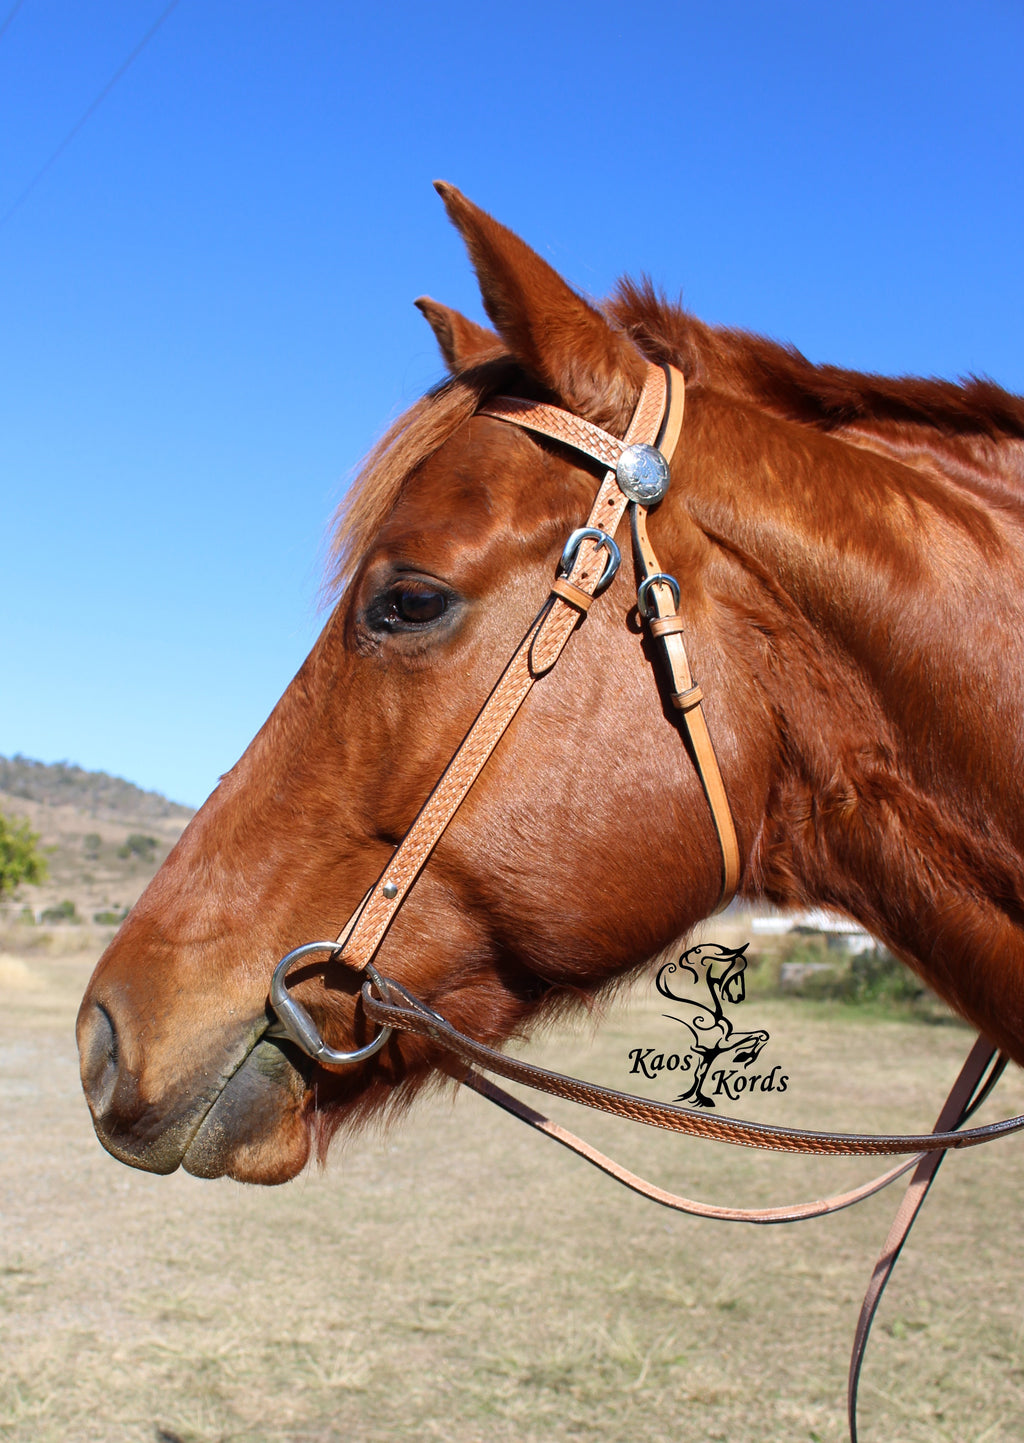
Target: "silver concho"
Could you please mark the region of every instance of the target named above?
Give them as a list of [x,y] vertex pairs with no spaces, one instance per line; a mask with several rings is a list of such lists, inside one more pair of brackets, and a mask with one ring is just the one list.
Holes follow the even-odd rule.
[[654,505],[664,497],[669,485],[670,473],[668,464],[661,452],[651,445],[643,444],[634,444],[625,448],[616,467],[616,480],[621,491],[631,500],[645,506]]

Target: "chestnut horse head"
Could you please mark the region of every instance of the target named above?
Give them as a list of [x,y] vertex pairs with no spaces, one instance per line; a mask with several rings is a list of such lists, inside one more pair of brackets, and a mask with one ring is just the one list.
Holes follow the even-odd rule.
[[[448,187],[439,187],[477,270],[493,332],[422,299],[452,376],[385,436],[346,501],[337,529],[336,605],[312,652],[252,745],[198,813],[97,966],[78,1019],[83,1081],[102,1144],[139,1168],[275,1183],[293,1176],[338,1127],[405,1099],[451,1064],[428,1042],[404,1036],[346,1072],[327,1071],[269,1032],[268,985],[278,958],[306,941],[335,935],[387,864],[549,591],[565,538],[587,515],[602,473],[576,452],[479,413],[496,392],[550,402],[622,436],[652,360],[686,376],[688,410],[667,496],[648,521],[661,560],[680,585],[679,609],[738,833],[744,897],[842,908],[883,939],[984,1032],[1024,1062],[1024,726],[1024,404],[987,382],[891,381],[810,364],[795,351],[738,332],[713,330],[628,282],[604,310],[586,303],[520,240]],[[584,1000],[641,965],[711,912],[719,895],[721,859],[710,811],[674,712],[650,667],[628,559],[509,727],[383,939],[375,964],[472,1036],[497,1045],[559,1005]],[[333,1047],[355,1048],[369,1039],[355,974],[320,964],[295,969],[289,983]]]

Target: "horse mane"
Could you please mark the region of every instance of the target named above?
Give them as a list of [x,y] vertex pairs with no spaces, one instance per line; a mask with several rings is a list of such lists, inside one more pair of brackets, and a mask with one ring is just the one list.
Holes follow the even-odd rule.
[[[604,309],[612,323],[624,329],[648,358],[680,367],[688,384],[724,393],[786,419],[823,431],[891,430],[893,426],[926,427],[936,438],[1024,438],[1024,401],[986,378],[970,377],[960,383],[935,378],[885,377],[809,361],[796,347],[733,328],[710,326],[665,299],[647,278],[635,283],[626,277]],[[508,355],[486,361],[445,380],[399,417],[374,446],[335,514],[325,595],[329,603],[337,600],[396,503],[407,479],[467,421],[486,397],[507,389],[519,395],[542,395]]]
[[989,379],[972,376],[959,383],[935,378],[903,377],[891,378],[809,361],[796,347],[732,328],[709,326],[665,299],[647,278],[637,281],[623,279],[605,310],[652,360],[676,364],[689,382],[729,394],[784,418],[826,431],[900,423],[926,426],[946,436],[981,436],[995,440],[1024,437],[1024,398],[1014,396]]

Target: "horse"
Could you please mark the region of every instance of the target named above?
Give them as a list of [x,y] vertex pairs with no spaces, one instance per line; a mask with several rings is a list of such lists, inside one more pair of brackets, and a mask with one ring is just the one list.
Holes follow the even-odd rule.
[[[665,1015],[682,1024],[693,1038],[693,1052],[698,1058],[690,1085],[675,1101],[689,1101],[695,1106],[715,1108],[717,1104],[704,1086],[712,1067],[721,1057],[731,1054],[733,1063],[745,1067],[757,1060],[770,1037],[766,1031],[739,1032],[725,1013],[725,1002],[737,1004],[745,999],[746,943],[740,949],[728,949],[717,943],[702,943],[684,953],[677,963],[669,961],[660,967],[655,978],[656,989],[663,996],[689,1010],[689,1019]],[[678,971],[680,975],[691,979],[693,995],[681,996],[671,990],[668,978]],[[759,1079],[753,1074],[751,1084]]]
[[[437,186],[474,265],[492,330],[424,296],[417,303],[436,335],[449,375],[385,433],[342,505],[333,540],[330,614],[318,641],[255,740],[196,815],[102,957],[81,1003],[78,1030],[83,1085],[102,1146],[131,1167],[276,1185],[294,1177],[340,1130],[404,1108],[423,1087],[457,1082],[462,1067],[428,1036],[392,1034],[375,1053],[358,974],[330,957],[294,968],[288,983],[325,1039],[360,1055],[347,1069],[322,1065],[280,1034],[266,998],[277,960],[313,937],[332,937],[374,889],[532,620],[552,606],[559,552],[590,509],[605,469],[572,448],[486,413],[496,397],[556,406],[618,438],[626,433],[652,367],[670,367],[685,380],[686,410],[667,493],[647,521],[676,602],[735,829],[739,896],[780,906],[837,908],[868,929],[1016,1062],[1024,1064],[1024,727],[1024,402],[987,380],[888,379],[810,362],[792,347],[700,322],[643,282],[626,281],[600,306],[582,297],[524,242],[450,186]],[[617,575],[574,626],[558,665],[536,681],[378,942],[372,964],[465,1034],[497,1049],[561,1009],[585,1006],[691,931],[722,899],[723,844],[679,709],[650,663],[655,640],[637,610],[638,563],[624,553]]]

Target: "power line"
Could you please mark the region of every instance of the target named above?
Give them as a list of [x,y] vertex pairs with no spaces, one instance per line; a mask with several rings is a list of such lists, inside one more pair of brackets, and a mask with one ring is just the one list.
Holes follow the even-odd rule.
[[[61,141],[49,157],[8,209],[0,217],[0,226],[5,225],[24,203],[63,153],[67,149],[128,69],[142,52],[176,6],[180,0],[170,0],[153,24]],[[23,0],[19,0],[4,23],[4,29],[10,22]]]
[[25,1],[23,0],[17,0],[0,25],[0,39],[8,28]]

